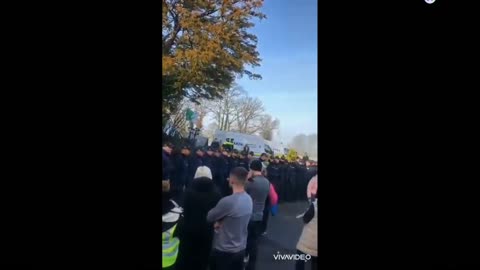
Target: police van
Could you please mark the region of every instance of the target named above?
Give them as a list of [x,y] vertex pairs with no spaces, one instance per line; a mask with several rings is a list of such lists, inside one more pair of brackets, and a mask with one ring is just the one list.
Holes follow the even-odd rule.
[[279,143],[271,141],[265,140],[265,141],[271,148],[275,156],[280,156],[287,155],[288,153],[288,149],[284,147],[285,146],[281,143]]
[[214,137],[214,141],[218,141],[221,145],[228,141],[233,143],[233,148],[239,151],[243,151],[246,145],[247,147],[248,145],[249,151],[253,152],[255,157],[259,157],[263,153],[267,153],[273,155],[274,153],[268,142],[263,139],[261,136],[245,134],[234,132],[216,130]]

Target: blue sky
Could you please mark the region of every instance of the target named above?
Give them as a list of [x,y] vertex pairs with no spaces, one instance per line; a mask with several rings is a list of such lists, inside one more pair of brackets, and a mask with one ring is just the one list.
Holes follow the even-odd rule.
[[237,84],[243,87],[250,96],[257,97],[264,103],[267,113],[280,120],[280,136],[278,140],[288,144],[295,134],[303,133],[307,134],[316,133],[317,127],[317,0],[265,0],[262,10],[268,18],[257,23],[252,32],[258,36],[258,50],[262,59],[261,66],[253,70],[263,76],[263,80],[250,80],[246,77],[237,80]]

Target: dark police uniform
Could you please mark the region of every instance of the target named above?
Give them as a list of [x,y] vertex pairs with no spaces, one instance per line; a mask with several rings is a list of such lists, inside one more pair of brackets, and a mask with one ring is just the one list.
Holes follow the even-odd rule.
[[306,180],[307,176],[307,170],[306,166],[302,164],[298,164],[297,166],[296,173],[296,181],[297,185],[296,196],[296,200],[307,200],[306,195],[307,188],[308,184],[308,180]]
[[171,183],[171,187],[175,202],[181,203],[181,199],[184,188],[187,183],[188,183],[189,165],[188,157],[180,153],[174,157],[175,170],[172,179]]
[[247,170],[249,170],[249,162],[248,158],[239,158],[238,163],[238,167],[242,167],[246,169]]
[[297,167],[295,163],[289,163],[287,166],[287,178],[285,190],[284,189],[285,195],[285,200],[289,202],[295,201],[297,187],[296,183],[297,173]]
[[278,190],[280,182],[280,164],[278,163],[272,162],[271,164],[270,162],[267,168],[267,173],[269,181],[274,185],[276,191],[277,190]]
[[193,180],[194,178],[194,176],[198,167],[203,166],[203,158],[197,154],[194,154],[189,160],[189,172],[188,174],[186,186],[188,187]]
[[287,181],[288,175],[287,176],[288,168],[288,164],[285,160],[281,160],[280,163],[280,176],[279,180],[280,184],[279,183],[279,188],[277,191],[279,199],[279,201],[286,201],[286,191],[288,187],[287,185]]

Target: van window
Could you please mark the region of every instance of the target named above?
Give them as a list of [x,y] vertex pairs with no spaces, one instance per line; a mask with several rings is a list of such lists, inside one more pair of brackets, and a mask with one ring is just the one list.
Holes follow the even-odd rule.
[[264,146],[266,154],[267,153],[273,155],[273,152],[269,146],[265,144]]

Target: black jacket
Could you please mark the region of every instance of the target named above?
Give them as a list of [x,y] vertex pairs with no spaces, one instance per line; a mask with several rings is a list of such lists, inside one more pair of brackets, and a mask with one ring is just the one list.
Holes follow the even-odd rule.
[[238,162],[237,166],[239,167],[243,167],[248,170],[249,170],[249,163],[248,158],[243,158],[245,159],[239,159]]
[[175,270],[206,270],[208,265],[209,257],[211,250],[214,232],[212,223],[208,223],[206,219],[209,210],[215,207],[218,202],[221,198],[221,195],[211,179],[203,177],[195,179],[185,193],[184,210],[184,218],[179,226],[180,234],[180,245],[179,256],[176,263]]
[[181,186],[186,185],[188,181],[189,169],[189,162],[188,157],[181,154],[179,154],[174,157],[175,170],[172,179],[172,185],[177,186]]
[[162,180],[171,180],[172,175],[174,172],[174,165],[171,159],[169,154],[163,150],[162,151]]
[[268,179],[276,186],[280,179],[280,168],[281,170],[280,164],[276,163],[269,163],[267,170]]
[[203,163],[203,166],[206,166],[211,170],[212,176],[215,174],[214,169],[215,171],[214,160],[214,156],[210,156],[207,154],[205,154],[202,159]]
[[238,159],[236,158],[230,157],[228,158],[229,164],[229,170],[228,170],[229,172],[234,168],[238,166]]
[[187,186],[193,181],[197,168],[203,165],[203,158],[195,154],[189,160],[189,166],[188,170],[189,172],[188,174],[186,186]]
[[316,174],[317,176],[317,169],[313,167],[309,168],[307,170],[306,176],[307,174],[306,178],[309,182]]
[[215,207],[218,202],[221,198],[221,194],[214,184],[212,180],[202,177],[193,180],[190,187],[185,191],[184,212],[184,216],[185,226],[182,228],[184,232],[191,233],[208,234],[213,233],[213,229],[212,224],[207,224],[206,218],[208,211]]

